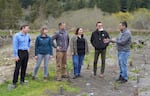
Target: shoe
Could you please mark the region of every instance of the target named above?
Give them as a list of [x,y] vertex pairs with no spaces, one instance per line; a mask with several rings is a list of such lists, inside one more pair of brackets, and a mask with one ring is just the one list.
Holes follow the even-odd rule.
[[62,78],[58,77],[56,77],[57,82],[58,81],[62,81]]
[[35,80],[35,76],[32,76],[32,80]]
[[63,78],[69,78],[69,76],[65,75],[60,76]]
[[76,79],[78,76],[74,76],[72,79]]
[[44,82],[47,82],[47,77],[42,78],[44,79]]
[[121,77],[121,74],[118,79],[117,78],[116,82],[119,82],[124,79]]
[[128,82],[128,80],[123,79],[119,82],[122,84]]
[[28,81],[26,80],[24,81],[20,81],[20,84],[23,85],[27,85],[28,83]]
[[83,76],[79,74],[78,77],[82,77]]
[[8,91],[10,91],[15,88],[16,88],[16,84],[8,84]]
[[100,78],[104,78],[104,75],[102,74],[99,75]]

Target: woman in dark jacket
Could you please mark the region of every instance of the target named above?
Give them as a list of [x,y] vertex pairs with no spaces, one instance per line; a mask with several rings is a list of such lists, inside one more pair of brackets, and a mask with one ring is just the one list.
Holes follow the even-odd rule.
[[88,52],[88,45],[87,40],[84,36],[83,33],[83,29],[81,28],[77,28],[77,29],[74,36],[71,38],[70,47],[70,51],[71,49],[73,63],[74,71],[74,75],[73,79],[77,79],[75,78],[82,76],[80,75],[81,71],[81,67],[82,67],[85,54],[89,53]]

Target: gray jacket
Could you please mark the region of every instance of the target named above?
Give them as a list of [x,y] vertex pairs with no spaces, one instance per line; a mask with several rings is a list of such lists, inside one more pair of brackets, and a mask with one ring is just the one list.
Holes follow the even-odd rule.
[[120,33],[120,34],[116,40],[118,52],[119,51],[127,52],[130,51],[131,37],[131,33],[127,28],[121,32]]
[[[75,55],[79,54],[77,52],[77,35],[73,35],[73,37],[71,39],[70,45],[70,49],[71,53],[73,53]],[[87,40],[84,36],[83,38],[85,39],[85,54],[88,54],[89,50],[88,49],[88,45]]]
[[56,44],[57,45],[53,44],[55,48],[58,46],[62,48],[60,50],[56,50],[62,52],[66,52],[68,48],[69,44],[69,37],[68,32],[67,32],[64,30],[60,30],[56,32],[55,33],[52,37],[53,42],[54,44],[54,40],[56,40]]

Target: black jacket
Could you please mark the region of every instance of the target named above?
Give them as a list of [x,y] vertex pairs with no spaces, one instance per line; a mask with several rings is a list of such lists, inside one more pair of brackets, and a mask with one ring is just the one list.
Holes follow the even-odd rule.
[[96,50],[106,49],[106,48],[108,45],[108,43],[104,43],[103,40],[107,38],[110,38],[109,35],[105,30],[101,31],[96,30],[96,31],[93,32],[91,36],[91,41],[90,39],[92,46],[93,44],[93,48],[94,46]]

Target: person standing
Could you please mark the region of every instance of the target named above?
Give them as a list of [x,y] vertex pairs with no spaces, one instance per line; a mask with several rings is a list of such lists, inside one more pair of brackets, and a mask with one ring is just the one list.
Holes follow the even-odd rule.
[[48,28],[45,26],[43,26],[40,31],[41,31],[41,34],[40,35],[36,37],[35,46],[35,58],[37,61],[35,65],[32,77],[33,81],[34,80],[40,66],[43,59],[44,59],[44,81],[47,81],[48,74],[48,70],[49,60],[52,56],[53,53],[52,48],[52,41],[51,37],[47,35],[48,31]]
[[58,26],[59,26],[59,30],[56,32],[55,33],[52,37],[53,42],[55,39],[56,41],[56,45],[54,44],[55,49],[56,47],[56,79],[59,81],[61,81],[62,78],[66,78],[68,77],[66,73],[67,56],[67,51],[69,44],[69,37],[68,33],[65,28],[66,26],[66,24],[64,23],[59,23]]
[[72,54],[72,58],[74,70],[74,75],[73,79],[77,79],[76,78],[81,76],[81,69],[82,67],[85,54],[89,53],[88,52],[88,45],[87,40],[83,34],[83,29],[81,28],[77,28],[75,34],[71,39],[70,45],[70,49]]
[[28,33],[30,29],[29,30],[29,25],[22,25],[20,28],[21,31],[15,34],[13,38],[13,52],[16,64],[14,72],[13,79],[12,84],[13,82],[14,87],[16,87],[16,83],[18,82],[18,78],[20,69],[21,69],[20,78],[20,83],[23,84],[24,84],[26,71],[28,61],[29,53],[28,54],[30,47],[30,41],[31,41],[30,37]]
[[128,28],[127,23],[125,20],[123,23],[122,21],[119,25],[119,28],[121,32],[120,33],[116,40],[107,40],[109,41],[117,44],[118,56],[118,62],[120,70],[120,75],[118,79],[115,81],[119,81],[121,83],[126,83],[128,80],[128,73],[127,75],[128,69],[128,64],[127,66],[128,62],[128,60],[130,53],[130,52],[131,37],[132,37],[130,30],[127,28],[127,26]]
[[98,76],[103,77],[104,77],[105,64],[106,54],[106,49],[109,43],[105,43],[105,39],[108,39],[109,37],[109,35],[103,28],[102,22],[98,22],[97,21],[96,26],[97,29],[92,33],[90,41],[91,41],[91,43],[95,49],[94,60],[93,68],[94,76],[96,76],[97,72],[97,63],[99,56],[100,53],[101,55],[101,64],[102,62],[101,70],[101,74]]

